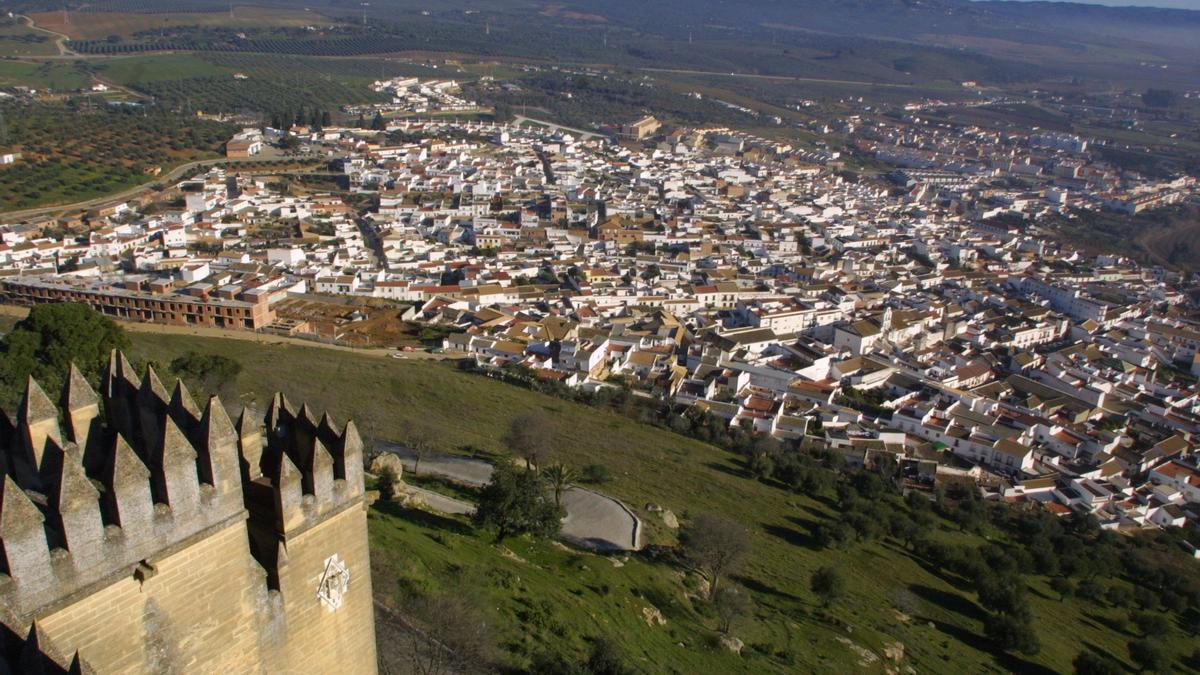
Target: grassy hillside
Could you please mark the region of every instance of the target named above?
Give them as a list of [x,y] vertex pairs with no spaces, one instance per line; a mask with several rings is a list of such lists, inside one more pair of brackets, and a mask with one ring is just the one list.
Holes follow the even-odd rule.
[[[674,534],[642,507],[652,501],[682,516],[715,510],[738,520],[751,529],[754,551],[750,562],[736,580],[755,601],[754,617],[732,631],[748,645],[740,657],[713,645],[716,623],[709,610],[687,598],[690,582],[667,564],[635,556],[622,564],[548,544],[511,541],[512,554],[503,553],[463,521],[423,515],[388,505],[373,509],[370,518],[376,593],[391,604],[441,589],[476,597],[497,626],[506,664],[525,668],[542,648],[583,659],[589,637],[617,638],[627,659],[647,672],[845,672],[861,661],[866,672],[882,671],[885,644],[903,643],[908,664],[923,672],[1069,672],[1076,653],[1086,644],[1131,668],[1125,644],[1137,635],[1126,622],[1127,610],[1073,598],[1061,603],[1042,577],[1030,576],[1030,604],[1043,649],[1030,659],[996,652],[982,635],[983,612],[966,582],[913,558],[900,544],[886,540],[842,550],[817,548],[813,531],[835,512],[833,499],[802,497],[748,478],[731,456],[718,449],[611,413],[559,400],[457,371],[449,364],[394,360],[306,347],[252,344],[238,341],[132,333],[136,358],[164,363],[188,349],[239,360],[244,369],[230,388],[243,392],[242,402],[262,407],[274,389],[285,391],[291,401],[330,410],[339,421],[353,415],[369,434],[402,440],[415,428],[433,435],[441,449],[453,451],[469,446],[497,452],[508,421],[525,410],[542,407],[554,421],[563,459],[577,466],[598,463],[611,467],[616,479],[600,488],[626,501],[646,520],[648,542],[671,543]],[[826,613],[808,590],[809,576],[820,565],[832,565],[845,572],[848,596]],[[984,541],[941,521],[932,537],[946,543],[973,546]],[[660,610],[668,623],[648,627],[641,612],[650,605]],[[1180,632],[1175,644],[1187,645]]]

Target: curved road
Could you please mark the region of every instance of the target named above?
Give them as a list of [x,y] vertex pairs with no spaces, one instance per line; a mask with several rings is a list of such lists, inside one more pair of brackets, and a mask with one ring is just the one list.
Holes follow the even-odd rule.
[[[640,520],[618,500],[580,487],[572,487],[563,493],[563,505],[567,513],[562,525],[561,538],[577,545],[599,551],[624,551],[640,549]],[[488,462],[466,457],[443,454],[428,454],[420,461],[420,473],[437,475],[472,486],[482,486],[490,480],[493,468]],[[415,453],[398,443],[379,443],[382,450],[396,453],[401,459],[406,471],[412,471],[415,464]],[[438,508],[435,503],[426,501],[433,508]],[[419,491],[423,498],[428,491]],[[460,508],[464,502],[457,502]]]

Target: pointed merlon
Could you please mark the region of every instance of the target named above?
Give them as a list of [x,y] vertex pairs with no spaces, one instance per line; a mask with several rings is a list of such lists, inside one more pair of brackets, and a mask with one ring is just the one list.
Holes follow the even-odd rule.
[[276,525],[281,533],[286,533],[304,523],[302,474],[286,454],[281,454],[277,470],[274,488],[276,504]]
[[328,412],[322,415],[317,427],[317,436],[330,450],[334,449],[337,444],[340,437],[337,428]]
[[53,644],[39,623],[35,620],[31,626],[19,657],[19,671],[30,675],[58,673],[62,672],[61,659]]
[[195,459],[195,450],[190,441],[173,421],[169,417],[163,420],[163,430],[162,457],[165,463],[174,460],[182,461]]
[[113,451],[105,468],[104,482],[106,490],[104,496],[106,522],[120,527],[128,533],[148,532],[153,515],[153,504],[150,482],[151,473],[122,436],[116,435]]
[[238,436],[244,438],[256,434],[261,434],[261,424],[257,421],[253,410],[248,407],[244,407],[238,418],[237,425]]
[[349,419],[341,436],[341,448],[343,456],[348,460],[352,456],[356,456],[361,460],[362,454],[364,450],[364,445],[356,425],[353,421]]
[[303,423],[309,431],[315,431],[318,426],[318,422],[313,412],[305,402],[301,407],[296,416],[297,421]]
[[263,475],[263,447],[262,428],[253,411],[248,408],[243,408],[237,423],[238,446],[243,479],[247,481],[251,481]]
[[304,481],[304,492],[315,496],[317,505],[322,508],[328,506],[332,499],[334,475],[333,464],[333,459],[320,440],[315,440]]
[[30,427],[40,423],[53,420],[57,421],[58,411],[45,392],[32,376],[28,376],[26,384],[25,392],[18,410],[18,421]]
[[238,431],[234,426],[228,415],[226,410],[219,397],[214,395],[209,400],[201,420],[201,425],[205,442],[210,445],[220,442],[235,443],[239,435]]
[[338,451],[335,455],[335,459],[340,463],[341,475],[336,476],[339,467],[335,464],[335,477],[344,479],[351,495],[361,494],[363,490],[363,464],[364,444],[353,420],[347,422],[338,445]]
[[11,477],[5,474],[0,482],[0,543],[0,571],[13,578],[20,579],[20,583],[28,588],[36,589],[52,581],[53,577],[43,515]]
[[99,405],[99,398],[80,370],[72,363],[63,393],[62,406],[67,412],[79,411],[90,407]]
[[[48,440],[62,445],[62,436],[58,421],[58,411],[39,384],[31,376],[27,380],[25,393],[18,409],[18,445],[9,449],[17,451],[9,459],[20,480],[34,480]],[[37,489],[36,483],[22,483],[26,488]]]
[[240,482],[238,478],[238,448],[239,436],[218,396],[211,396],[200,423],[199,440],[197,445],[198,463],[198,475],[201,482],[211,485],[221,493],[226,493],[240,490]]
[[130,392],[136,390],[138,379],[136,373],[124,353],[115,349],[110,353],[109,366],[106,375],[104,386],[105,397],[113,398],[126,396]]
[[197,454],[191,443],[170,417],[164,414],[161,420],[161,441],[148,463],[151,473],[154,501],[169,506],[175,520],[189,518],[196,513],[200,503],[200,486],[197,471]]
[[95,675],[96,671],[92,666],[82,659],[80,652],[76,651],[70,664],[68,670],[68,675]]
[[201,416],[201,412],[194,399],[188,390],[182,378],[176,380],[176,385],[170,400],[169,406],[172,413],[178,420],[181,415],[178,413],[184,413],[189,416],[194,421],[198,421]]
[[0,497],[0,539],[7,540],[17,540],[27,533],[40,530],[44,521],[42,514],[11,477],[6,475],[3,479],[2,485],[3,493]]
[[139,391],[144,400],[148,400],[152,397],[165,406],[169,403],[170,398],[169,394],[154,370],[153,366],[147,365],[145,374],[143,378]]
[[53,544],[67,549],[81,566],[101,556],[104,537],[99,501],[99,493],[85,474],[81,465],[71,452],[52,443],[48,443],[43,459],[42,470],[47,499],[47,517],[55,534]]

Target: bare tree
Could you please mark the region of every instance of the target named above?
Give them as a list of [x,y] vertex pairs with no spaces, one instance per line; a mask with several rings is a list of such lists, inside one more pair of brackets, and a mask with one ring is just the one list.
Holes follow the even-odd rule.
[[541,461],[548,460],[554,446],[552,422],[545,412],[536,408],[513,419],[503,441],[510,451],[526,460],[530,467],[536,469]]
[[753,608],[752,602],[746,594],[731,586],[724,586],[713,595],[713,606],[720,620],[719,630],[728,636],[734,624],[749,615]]
[[405,446],[411,451],[414,461],[413,474],[418,475],[421,461],[433,451],[434,447],[434,436],[427,427],[418,424],[413,426],[408,429],[405,435]]
[[393,673],[417,673],[421,675],[439,675],[462,672],[490,672],[495,652],[495,642],[490,625],[482,612],[462,595],[443,594],[414,600],[403,608],[403,615],[376,603],[380,651],[380,672],[389,675]]
[[680,557],[687,566],[700,575],[709,583],[708,597],[710,601],[714,598],[724,577],[739,570],[750,553],[751,547],[748,531],[738,523],[717,514],[707,513],[698,516],[680,532]]

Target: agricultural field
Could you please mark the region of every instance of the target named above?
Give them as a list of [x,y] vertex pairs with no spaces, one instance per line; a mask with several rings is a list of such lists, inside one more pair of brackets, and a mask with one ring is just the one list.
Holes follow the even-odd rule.
[[216,11],[188,13],[166,12],[153,13],[137,12],[75,12],[53,11],[30,14],[30,18],[40,27],[69,36],[73,40],[108,40],[110,36],[129,37],[141,32],[167,30],[179,27],[222,27],[259,28],[325,26],[336,24],[336,20],[302,9],[270,8],[251,6],[224,6]]
[[153,99],[168,108],[188,112],[249,112],[270,115],[314,109],[335,112],[343,105],[387,101],[387,96],[370,90],[369,86],[374,80],[402,75],[439,76],[439,71],[402,62],[383,59],[326,59],[310,57],[194,53],[190,54],[161,54],[107,59],[90,62],[90,66],[98,78],[130,89]]
[[88,62],[91,70],[106,81],[125,86],[134,86],[142,84],[228,74],[227,70],[197,55],[185,54],[162,54],[151,56],[137,56],[99,60]]
[[[623,660],[636,672],[877,672],[893,666],[884,654],[903,644],[903,663],[923,673],[1069,672],[1080,645],[1087,645],[1122,669],[1133,667],[1125,645],[1140,634],[1128,621],[1129,606],[1095,597],[1088,599],[1051,590],[1048,577],[1025,573],[1029,610],[1042,647],[1033,657],[1000,651],[983,634],[984,611],[970,582],[887,536],[832,548],[818,543],[818,532],[842,512],[831,491],[802,495],[748,475],[740,459],[713,446],[639,422],[605,408],[590,407],[459,371],[450,363],[394,360],[312,347],[277,345],[132,331],[134,360],[164,364],[188,350],[235,359],[244,368],[231,386],[243,394],[226,405],[264,408],[274,390],[342,420],[353,416],[367,438],[403,440],[418,432],[441,451],[492,454],[504,452],[499,439],[516,415],[538,409],[549,417],[561,460],[575,466],[602,464],[611,470],[612,480],[595,488],[624,500],[644,518],[647,543],[672,545],[677,534],[643,506],[653,502],[687,520],[709,510],[737,520],[749,530],[753,550],[745,568],[730,579],[752,599],[751,611],[731,629],[747,645],[738,656],[717,645],[717,617],[697,596],[697,583],[666,558],[648,554],[606,557],[518,538],[499,547],[468,522],[378,502],[369,514],[374,589],[381,602],[408,611],[425,599],[449,593],[476,599],[496,635],[499,663],[507,669],[553,670],[553,663],[582,661],[596,637],[616,640]],[[974,533],[937,516],[929,537],[946,548],[971,549],[989,542],[1012,547],[1008,533],[988,524]],[[845,579],[845,596],[826,608],[809,589],[809,576],[821,565],[836,567]],[[1175,657],[1186,658],[1191,649],[1182,629],[1167,623],[1163,643],[1179,645]],[[1103,585],[1128,589],[1128,580],[1104,577]],[[646,617],[650,610],[660,611],[663,622]],[[1175,661],[1181,673],[1191,667]]]
[[1,18],[0,23],[0,57],[16,56],[21,57],[55,55],[59,53],[55,43],[55,37],[47,32],[31,28],[23,20],[12,18]]
[[67,105],[6,105],[3,111],[7,126],[7,142],[24,155],[16,164],[0,169],[0,209],[9,210],[80,201],[119,191],[148,182],[156,175],[182,163],[219,156],[221,145],[236,130],[230,125],[194,119],[184,119],[154,107],[114,107],[102,104],[89,108],[87,104]]
[[0,87],[12,87],[23,86],[41,91],[52,90],[56,92],[81,90],[91,86],[93,80],[86,64],[81,61],[72,62],[48,61],[39,63],[30,61],[0,60]]

